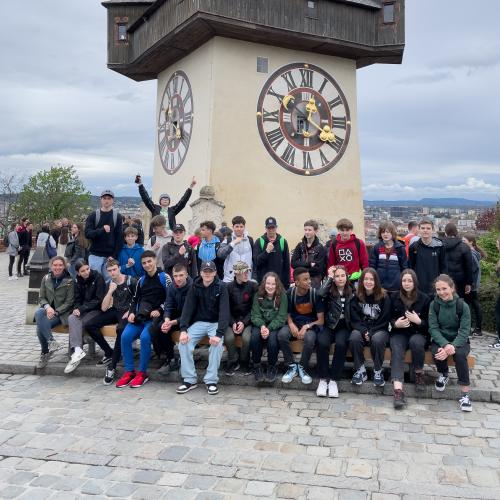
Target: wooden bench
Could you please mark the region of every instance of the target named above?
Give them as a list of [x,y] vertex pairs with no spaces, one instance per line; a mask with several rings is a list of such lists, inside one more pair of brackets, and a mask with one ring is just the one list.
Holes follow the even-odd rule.
[[[108,325],[101,328],[101,333],[106,337],[116,337],[116,325]],[[291,344],[292,351],[296,354],[301,354],[303,346],[303,340],[293,340]],[[84,335],[86,341],[89,345],[89,354],[95,354],[95,342],[88,335]],[[431,352],[427,350],[425,353],[424,363],[428,365],[434,365],[434,360]],[[68,333],[68,326],[59,325],[52,330],[55,333]],[[468,365],[471,370],[475,365],[475,356],[468,355]],[[407,350],[405,354],[405,358],[404,362],[408,364],[412,363],[411,351]],[[179,330],[172,332],[172,339],[177,345],[179,342]],[[369,347],[364,347],[364,354],[366,360],[371,360],[371,352]],[[386,347],[385,351],[384,360],[391,361],[391,349]],[[209,345],[209,340],[208,336],[200,340],[199,345]],[[236,335],[235,340],[235,346],[241,348],[241,337]],[[454,366],[455,364],[452,357],[448,357],[448,366]],[[333,354],[335,347],[333,343],[330,354]],[[348,350],[348,358],[353,358]]]

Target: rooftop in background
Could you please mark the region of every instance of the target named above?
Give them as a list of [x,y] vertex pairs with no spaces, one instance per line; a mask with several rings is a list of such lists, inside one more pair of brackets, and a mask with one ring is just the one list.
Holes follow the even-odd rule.
[[153,79],[163,70],[196,49],[214,36],[218,36],[354,59],[358,68],[377,63],[401,63],[404,49],[404,0],[396,0],[386,4],[379,0],[335,0],[325,1],[287,0],[197,0],[179,2],[172,0],[143,1],[109,0],[101,3],[108,10],[108,67],[137,81]]

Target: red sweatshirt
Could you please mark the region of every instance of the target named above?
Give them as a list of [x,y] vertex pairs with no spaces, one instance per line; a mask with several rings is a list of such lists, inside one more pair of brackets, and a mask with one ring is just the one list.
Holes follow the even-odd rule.
[[356,272],[368,267],[368,254],[364,241],[358,239],[360,249],[359,256],[355,241],[356,237],[353,233],[348,241],[344,241],[341,239],[341,235],[337,235],[335,250],[335,255],[333,251],[334,244],[331,245],[328,256],[328,268],[334,265],[342,265],[346,267],[349,276]]

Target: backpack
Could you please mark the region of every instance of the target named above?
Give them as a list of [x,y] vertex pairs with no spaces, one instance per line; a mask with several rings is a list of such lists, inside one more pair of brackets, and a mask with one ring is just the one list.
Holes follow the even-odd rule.
[[57,254],[57,250],[50,245],[50,239],[51,237],[50,234],[46,241],[45,246],[46,251],[49,258],[50,260],[53,256],[54,258]]
[[[100,220],[101,213],[100,209],[97,209],[95,213],[95,227],[97,228],[98,225]],[[112,209],[113,225],[115,228],[116,226],[118,217],[118,213],[116,210]]]
[[[310,301],[315,307],[316,295],[316,289],[312,287],[310,287],[309,291],[309,295]],[[293,305],[295,306],[296,304],[296,295],[297,295],[296,291],[296,287],[293,287],[291,293],[291,300]]]
[[[279,236],[279,244],[281,252],[285,251],[284,250],[285,239],[281,236]],[[259,241],[262,252],[263,251],[265,246],[265,241],[263,237],[259,237]]]
[[[463,314],[463,309],[464,301],[462,298],[458,298],[457,302],[456,303],[456,320],[460,327],[461,318]],[[436,316],[437,321],[440,328],[441,328],[441,325],[439,321],[440,304],[435,300],[433,302],[433,310]]]
[[[159,273],[159,278],[161,283],[163,287],[164,287],[166,291],[169,285],[168,280],[171,282],[170,278],[169,277],[167,281],[167,276],[165,272],[163,272],[163,271]],[[142,275],[138,282],[138,287],[142,287],[145,280],[146,275]]]

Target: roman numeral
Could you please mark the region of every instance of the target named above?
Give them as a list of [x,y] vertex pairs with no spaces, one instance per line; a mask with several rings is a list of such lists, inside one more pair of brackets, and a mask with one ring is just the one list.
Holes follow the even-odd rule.
[[190,138],[190,134],[184,130],[183,129],[180,140],[181,142],[184,146],[186,150],[187,150],[189,143]]
[[166,91],[165,91],[168,98],[168,102],[170,103],[171,98],[172,94],[170,89],[170,85],[169,85],[166,87]]
[[303,92],[301,93],[302,101],[306,101],[306,102],[310,100],[312,96],[313,95],[309,92]]
[[271,87],[268,92],[268,95],[270,95],[277,98],[280,103],[280,105],[284,97],[284,95],[278,93]]
[[331,147],[338,153],[343,145],[344,139],[341,138],[337,136],[335,136],[335,141],[333,142],[328,142],[328,145]]
[[174,170],[175,168],[175,154],[171,152],[168,155],[167,164],[167,168],[171,170]]
[[313,71],[308,69],[304,69],[300,68],[301,78],[301,82],[300,86],[303,87],[308,87],[312,88],[313,86]]
[[[184,78],[181,78],[181,85],[179,90],[179,94],[182,95],[182,92],[185,81]],[[189,95],[189,92],[188,93]]]
[[277,149],[284,139],[284,138],[283,134],[280,128],[279,127],[270,132],[266,132],[266,136],[269,143],[275,152]]
[[345,130],[346,128],[346,117],[344,116],[345,117],[337,118],[334,117],[332,121],[333,128],[340,128]]
[[283,115],[283,122],[287,123],[291,123],[291,114],[289,113],[284,112]]
[[184,98],[183,100],[183,104],[185,107],[191,98],[191,94],[188,92]]
[[183,122],[186,126],[186,124],[191,124],[192,120],[192,113],[190,112],[186,112],[188,113],[185,113],[183,118]]
[[281,75],[281,76],[285,81],[287,85],[288,89],[289,92],[297,87],[297,86],[293,78],[291,71],[288,71]]
[[174,76],[173,81],[173,92],[176,93],[177,93],[178,89],[178,76]]
[[167,140],[166,135],[163,135],[163,137],[160,142],[159,145],[160,157],[163,158],[166,146],[167,146]]
[[295,149],[292,145],[288,144],[282,156],[281,157],[285,162],[291,165],[294,165],[295,161]]
[[341,104],[342,104],[342,101],[340,97],[341,96],[337,96],[336,98],[328,102],[330,109],[332,109]]
[[319,93],[321,94],[323,91],[328,82],[328,81],[325,77],[322,83],[322,84],[318,90]]
[[319,150],[320,156],[322,167],[326,166],[329,162],[328,160],[321,149]]
[[313,168],[312,162],[311,160],[310,153],[306,151],[303,151],[303,169],[306,170],[312,170]]
[[268,121],[271,122],[275,122],[277,123],[279,119],[279,110],[269,112],[264,109],[263,110],[263,120],[264,122]]

